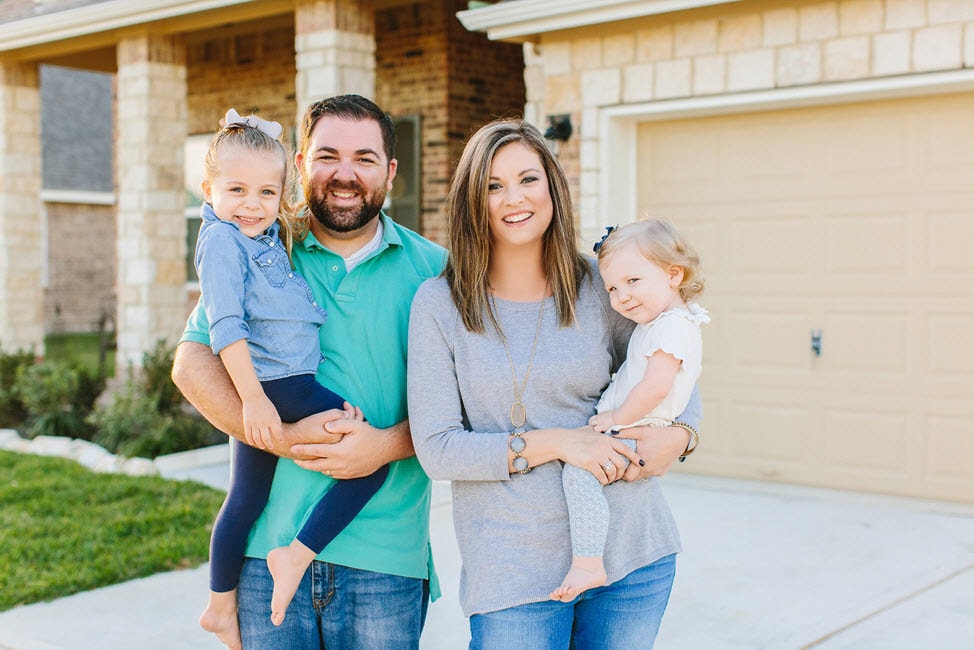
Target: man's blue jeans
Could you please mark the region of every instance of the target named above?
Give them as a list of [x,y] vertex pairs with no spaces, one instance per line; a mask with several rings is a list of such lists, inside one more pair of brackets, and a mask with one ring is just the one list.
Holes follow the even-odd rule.
[[522,647],[538,650],[624,650],[652,648],[671,590],[675,575],[675,555],[670,555],[633,572],[613,584],[588,590],[571,602],[548,600],[472,616],[470,620],[471,636],[470,650],[505,650]]
[[315,561],[305,574],[280,627],[275,627],[270,620],[270,605],[274,583],[263,559],[245,558],[238,589],[238,616],[244,648],[248,650],[312,650],[340,648],[349,650],[381,648],[392,650],[417,650],[425,619],[429,597],[428,580],[372,572]]

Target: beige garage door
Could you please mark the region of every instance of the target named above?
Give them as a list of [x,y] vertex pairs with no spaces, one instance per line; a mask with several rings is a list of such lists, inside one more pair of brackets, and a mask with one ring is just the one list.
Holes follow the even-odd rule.
[[[639,126],[639,210],[673,219],[700,249],[708,284],[700,302],[712,312],[714,322],[705,328],[705,444],[687,471],[974,502],[974,93],[649,123]],[[812,352],[811,330],[821,329],[821,355]]]

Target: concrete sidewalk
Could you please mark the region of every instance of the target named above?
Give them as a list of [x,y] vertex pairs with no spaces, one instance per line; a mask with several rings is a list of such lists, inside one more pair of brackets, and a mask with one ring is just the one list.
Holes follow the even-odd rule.
[[[664,479],[665,490],[681,527],[685,550],[679,559],[677,580],[656,646],[659,650],[815,649],[956,650],[974,648],[974,506],[673,473]],[[0,650],[166,650],[192,648],[219,650],[222,646],[195,624],[208,594],[206,568],[168,573],[0,613]],[[454,538],[448,483],[435,483],[431,525],[435,557],[445,596],[431,605],[421,650],[453,650],[467,647],[467,624],[457,604],[459,558]],[[179,462],[163,467],[164,474],[225,487],[229,472],[223,461],[201,466]]]

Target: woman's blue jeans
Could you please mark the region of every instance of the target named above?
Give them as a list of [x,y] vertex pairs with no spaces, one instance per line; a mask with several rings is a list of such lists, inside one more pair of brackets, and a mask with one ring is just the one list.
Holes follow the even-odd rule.
[[314,561],[302,579],[281,626],[275,628],[270,619],[273,582],[264,559],[245,558],[238,589],[238,615],[244,650],[317,650],[325,648],[417,650],[425,619],[429,597],[428,580],[378,573]]
[[527,604],[484,614],[473,615],[470,619],[471,637],[470,650],[505,650],[522,647],[538,650],[624,650],[652,648],[669,598],[675,575],[675,555],[670,555],[633,572],[615,583],[586,591],[569,603],[551,600]]

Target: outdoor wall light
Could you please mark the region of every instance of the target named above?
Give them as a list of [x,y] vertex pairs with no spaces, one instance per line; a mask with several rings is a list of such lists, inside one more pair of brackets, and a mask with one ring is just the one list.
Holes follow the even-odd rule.
[[570,115],[566,114],[560,115],[550,115],[547,117],[549,126],[544,133],[545,139],[560,142],[564,142],[568,140],[573,132]]

